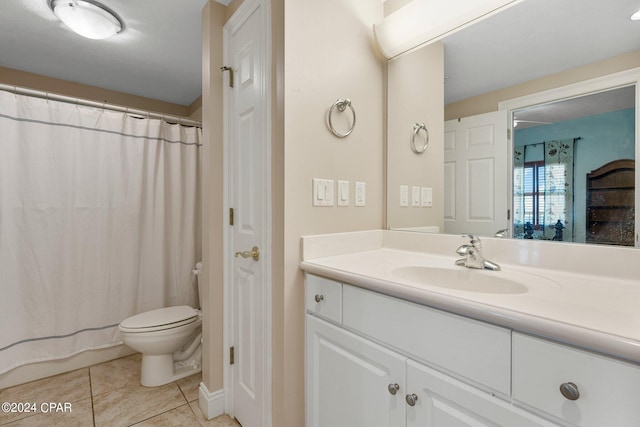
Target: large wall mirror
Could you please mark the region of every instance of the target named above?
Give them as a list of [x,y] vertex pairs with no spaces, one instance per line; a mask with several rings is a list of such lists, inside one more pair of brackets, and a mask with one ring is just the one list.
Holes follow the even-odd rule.
[[[640,22],[631,21],[630,16],[639,6],[631,0],[618,0],[604,3],[598,0],[525,0],[510,8],[444,39],[444,104],[484,102],[483,94],[493,93],[495,102],[491,107],[479,105],[476,109],[495,112],[462,117],[446,121],[444,135],[444,181],[443,220],[436,224],[445,233],[471,233],[488,236],[632,246],[637,245],[635,210],[640,199],[635,167],[638,136],[638,71],[617,72],[639,66],[620,64],[640,52]],[[389,208],[388,228],[432,230],[433,218],[408,224],[400,216],[403,211]],[[604,62],[612,71],[611,75],[592,78],[590,66]],[[585,69],[584,77],[565,80],[562,73],[572,69]],[[400,166],[389,163],[389,179]],[[545,91],[536,92],[533,86],[543,81]],[[455,152],[464,146],[471,149],[463,153]],[[387,200],[388,207],[397,204],[397,200]],[[388,150],[396,149],[389,140]]]

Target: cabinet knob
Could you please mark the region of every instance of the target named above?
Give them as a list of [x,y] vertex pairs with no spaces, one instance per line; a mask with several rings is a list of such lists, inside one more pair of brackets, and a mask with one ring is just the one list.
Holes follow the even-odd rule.
[[580,394],[577,385],[571,382],[567,382],[560,385],[560,391],[563,396],[567,399],[572,400],[577,400],[580,396]]
[[406,401],[409,406],[415,406],[416,403],[418,399],[418,396],[415,394],[409,394],[407,395],[406,396]]
[[388,386],[388,390],[391,395],[396,395],[397,391],[399,391],[400,386],[396,383],[397,384],[389,384]]
[[324,300],[324,296],[321,294],[316,294],[315,296],[315,300],[318,304],[319,303]]

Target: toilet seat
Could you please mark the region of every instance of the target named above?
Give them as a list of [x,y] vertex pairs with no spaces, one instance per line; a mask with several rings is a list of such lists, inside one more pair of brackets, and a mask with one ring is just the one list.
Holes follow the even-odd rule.
[[120,330],[124,332],[139,333],[156,331],[169,329],[187,325],[196,321],[198,317],[199,312],[189,306],[184,305],[180,306],[168,307],[149,311],[132,316],[122,321],[120,325]]

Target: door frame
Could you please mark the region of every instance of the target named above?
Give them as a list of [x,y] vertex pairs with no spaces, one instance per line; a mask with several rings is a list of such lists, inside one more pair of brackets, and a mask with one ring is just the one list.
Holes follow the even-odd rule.
[[[265,227],[263,238],[264,243],[261,253],[265,262],[265,270],[264,297],[262,311],[264,315],[263,323],[264,341],[263,393],[265,397],[262,417],[264,426],[271,427],[272,423],[272,261],[271,253],[272,243],[271,225],[272,221],[272,206],[271,163],[272,155],[271,132],[271,5],[270,0],[245,0],[229,19],[223,27],[223,60],[225,65],[230,63],[229,47],[231,34],[254,13],[256,9],[261,8],[262,39],[264,40],[263,51],[262,88],[261,98],[263,105],[263,123],[262,136],[266,146],[263,159],[264,180],[265,204],[262,208]],[[232,369],[229,350],[235,325],[233,323],[233,282],[232,230],[229,224],[230,194],[232,190],[232,170],[230,166],[232,157],[231,142],[229,138],[229,121],[232,116],[229,112],[232,94],[228,89],[228,77],[222,78],[223,90],[223,141],[224,163],[223,169],[224,183],[223,208],[225,222],[223,226],[224,269],[223,274],[224,309],[223,356],[224,363],[223,372],[225,412],[233,415],[234,411]]]
[[[586,80],[499,102],[498,109],[507,111],[509,133],[510,137],[507,142],[509,153],[513,153],[513,115],[517,110],[542,104],[573,98],[626,86],[635,85],[635,157],[636,163],[640,158],[640,67],[626,70]],[[510,171],[508,183],[508,205],[513,213],[513,155],[508,155],[508,167]],[[635,182],[635,211],[639,213],[640,205],[640,173],[636,171]],[[635,248],[640,247],[640,215],[635,216]],[[509,221],[513,222],[513,216]]]

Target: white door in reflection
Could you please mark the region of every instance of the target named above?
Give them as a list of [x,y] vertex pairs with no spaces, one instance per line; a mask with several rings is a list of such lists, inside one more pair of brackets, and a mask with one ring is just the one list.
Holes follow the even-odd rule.
[[507,200],[509,176],[508,177],[507,111],[497,111],[489,113],[452,120],[445,122],[444,156],[445,160],[444,197],[445,201],[444,216],[445,233],[471,233],[486,236],[492,236],[498,231],[509,227]]

